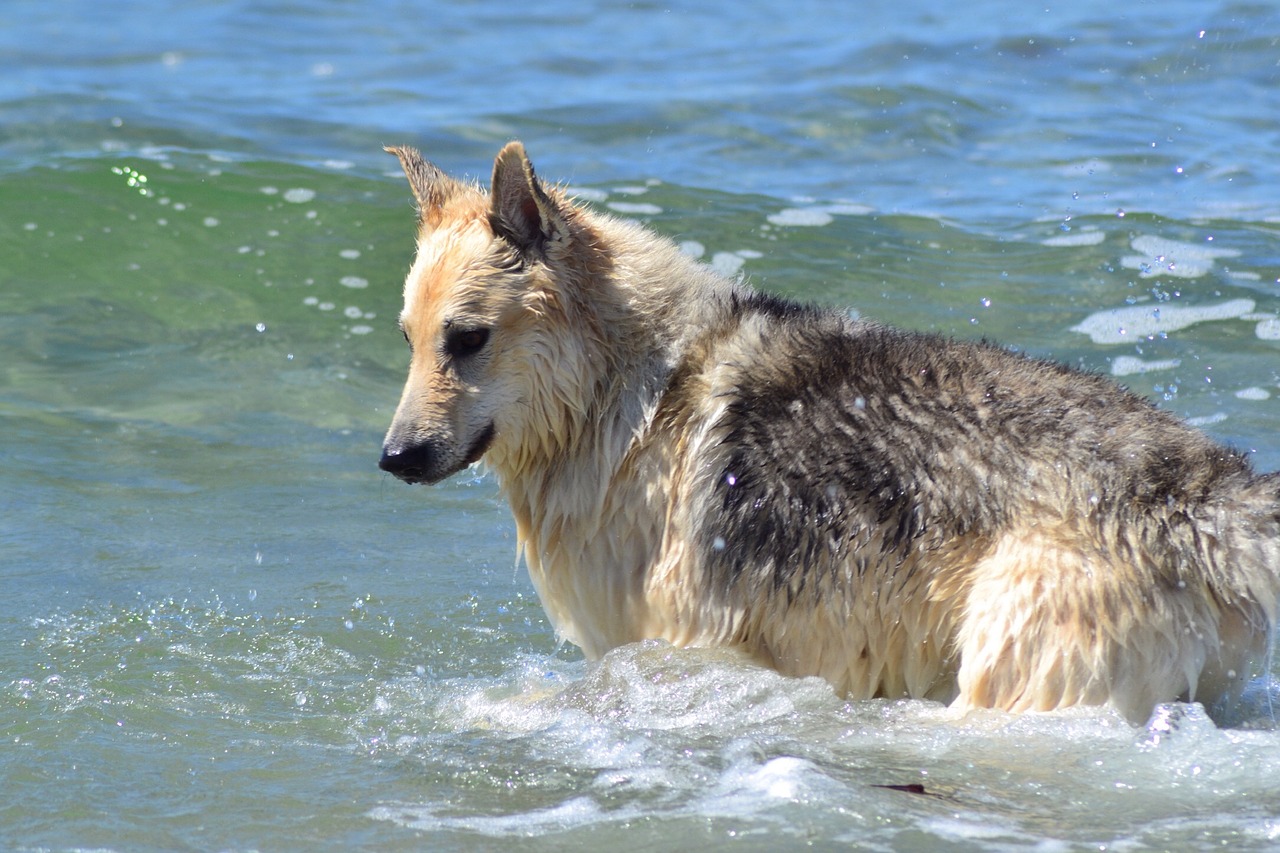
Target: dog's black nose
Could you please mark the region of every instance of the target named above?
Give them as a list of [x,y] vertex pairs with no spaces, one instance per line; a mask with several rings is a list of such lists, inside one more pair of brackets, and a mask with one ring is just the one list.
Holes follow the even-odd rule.
[[401,448],[384,447],[379,463],[381,469],[406,482],[413,483],[428,481],[428,472],[433,468],[433,453],[430,445],[424,443]]

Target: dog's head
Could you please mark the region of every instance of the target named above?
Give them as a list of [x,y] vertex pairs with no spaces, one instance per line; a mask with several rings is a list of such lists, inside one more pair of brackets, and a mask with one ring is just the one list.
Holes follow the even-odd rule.
[[595,319],[576,317],[574,290],[599,272],[594,242],[580,212],[556,190],[542,186],[520,143],[510,143],[496,157],[490,193],[449,177],[410,148],[388,148],[401,162],[419,209],[417,254],[406,281],[400,325],[411,351],[411,364],[403,394],[384,443],[380,467],[409,483],[434,483],[490,454],[511,465],[520,463],[517,457],[565,432],[566,411],[585,405],[575,398],[573,374],[583,371],[588,360],[583,348]]

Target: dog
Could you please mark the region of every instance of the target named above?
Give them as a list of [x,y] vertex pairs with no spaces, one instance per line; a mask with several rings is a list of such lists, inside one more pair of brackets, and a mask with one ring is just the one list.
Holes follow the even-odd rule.
[[683,254],[673,242],[641,226],[582,206],[537,176],[520,142],[496,155],[490,190],[449,177],[410,147],[387,148],[399,158],[418,208],[417,253],[407,277],[400,325],[411,352],[408,379],[383,446],[380,468],[409,483],[435,483],[482,459],[494,471],[513,513],[531,579],[558,635],[594,659],[623,644],[656,637],[678,646],[733,647],[787,675],[824,677],[845,698],[912,697],[1017,712],[1106,704],[1140,724],[1158,703],[1182,700],[1222,706],[1238,697],[1255,663],[1269,654],[1280,589],[1280,474],[1256,475],[1245,458],[1102,377],[979,343],[902,330],[754,291]]

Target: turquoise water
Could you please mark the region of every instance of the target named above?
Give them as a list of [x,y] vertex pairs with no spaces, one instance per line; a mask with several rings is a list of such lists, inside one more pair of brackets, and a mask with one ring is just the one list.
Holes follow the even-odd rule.
[[[1215,724],[1198,706],[1168,706],[1140,729],[1103,712],[956,718],[928,702],[839,702],[821,682],[784,679],[722,655],[639,644],[590,667],[554,638],[514,552],[513,527],[490,476],[472,470],[435,489],[410,489],[376,471],[380,441],[398,396],[407,358],[394,321],[412,248],[410,196],[382,144],[414,144],[448,171],[484,177],[504,141],[523,138],[540,171],[603,209],[647,222],[711,263],[758,286],[961,337],[985,337],[1112,375],[1275,469],[1280,467],[1280,12],[1268,3],[895,3],[876,10],[816,3],[709,2],[690,12],[651,4],[549,2],[526,11],[485,3],[9,3],[0,12],[0,630],[0,847],[19,850],[262,849],[770,849],[786,844],[893,850],[1273,849],[1280,840],[1280,751],[1273,673],[1260,673],[1240,712]],[[924,784],[934,797],[882,786]]]

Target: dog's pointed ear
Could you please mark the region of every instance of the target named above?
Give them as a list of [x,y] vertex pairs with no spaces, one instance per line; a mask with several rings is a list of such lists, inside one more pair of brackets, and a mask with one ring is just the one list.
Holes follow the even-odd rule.
[[568,219],[562,203],[548,194],[537,177],[521,143],[512,141],[502,149],[495,160],[492,182],[490,220],[495,233],[513,243],[521,253],[530,256],[543,256],[546,245],[569,235]]
[[414,148],[389,146],[383,150],[396,155],[407,178],[418,206],[420,222],[424,224],[432,223],[433,219],[437,219],[441,209],[460,187],[459,183],[428,161]]

